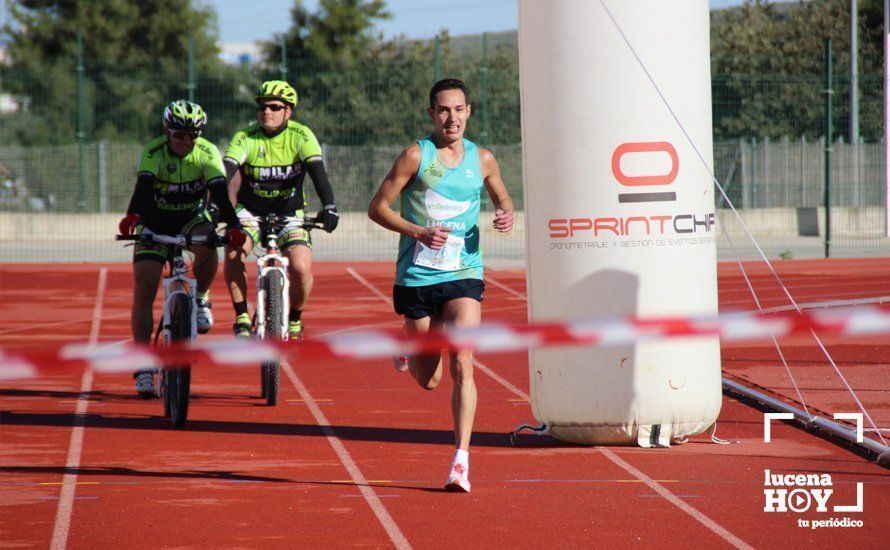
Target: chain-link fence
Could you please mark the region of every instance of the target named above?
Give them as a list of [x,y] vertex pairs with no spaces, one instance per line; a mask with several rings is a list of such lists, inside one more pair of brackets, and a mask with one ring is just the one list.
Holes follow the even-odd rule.
[[[47,80],[5,70],[0,86],[0,261],[32,259],[37,242],[81,242],[87,257],[107,257],[104,245],[129,201],[141,145],[160,133],[160,115],[165,102],[192,93],[211,115],[207,137],[224,151],[231,134],[253,121],[252,97],[258,81],[282,75],[233,65],[188,82],[187,77],[169,79],[92,66],[86,60],[81,74],[83,94],[76,94],[77,66],[61,67],[53,80],[67,91],[62,95],[42,88]],[[712,80],[715,174],[751,231],[772,255],[819,256],[825,235],[824,185],[830,184],[830,221],[834,255],[871,255],[887,253],[882,110],[881,77],[861,76],[860,110],[862,140],[852,145],[847,137],[849,80],[838,79],[835,90],[830,178],[824,178],[824,89],[819,76],[717,75]],[[295,118],[310,126],[324,145],[325,158],[340,209],[364,231],[364,213],[369,200],[400,150],[430,129],[426,106],[429,84],[439,75],[459,75],[469,84],[474,108],[467,136],[493,149],[518,211],[523,209],[518,72],[514,39],[495,48],[439,52],[432,42],[415,48],[411,56],[383,58],[368,65],[335,71],[293,66],[285,73],[301,94]],[[363,242],[379,238],[373,227],[335,245],[341,257],[391,256]],[[751,256],[754,249],[718,191],[718,216],[742,255]],[[503,238],[493,241],[487,252],[495,256],[521,258],[524,240],[519,234],[508,244]],[[82,259],[84,255],[61,246],[47,254],[54,259]],[[721,254],[732,255],[727,236],[721,242]],[[103,95],[102,90],[125,88],[125,95]],[[310,209],[315,199],[309,185]]]

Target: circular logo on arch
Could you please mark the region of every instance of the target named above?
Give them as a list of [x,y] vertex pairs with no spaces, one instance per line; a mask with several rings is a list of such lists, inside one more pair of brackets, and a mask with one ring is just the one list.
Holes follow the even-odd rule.
[[[654,187],[671,185],[676,179],[679,169],[679,157],[674,146],[666,141],[653,141],[649,142],[628,142],[620,144],[614,151],[611,160],[611,167],[613,175],[620,184],[627,187]],[[676,193],[659,191],[651,192],[619,193],[619,203],[655,202],[676,201]],[[629,164],[632,170],[625,170]]]

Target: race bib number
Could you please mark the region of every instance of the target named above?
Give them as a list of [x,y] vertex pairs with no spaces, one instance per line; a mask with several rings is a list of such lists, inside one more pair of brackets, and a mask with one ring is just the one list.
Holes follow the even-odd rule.
[[426,246],[422,243],[418,241],[416,244],[413,260],[414,264],[442,271],[454,271],[460,269],[460,264],[461,254],[464,244],[464,239],[449,235],[445,244],[440,250],[434,250]]

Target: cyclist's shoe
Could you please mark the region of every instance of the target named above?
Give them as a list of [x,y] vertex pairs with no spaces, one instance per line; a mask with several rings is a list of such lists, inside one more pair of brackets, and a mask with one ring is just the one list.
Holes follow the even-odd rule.
[[140,370],[134,373],[135,384],[136,390],[140,397],[147,399],[153,398],[155,394],[154,375],[154,369],[148,370]]
[[469,493],[471,486],[468,477],[468,467],[463,463],[455,461],[453,464],[444,489],[449,492],[458,492]]
[[242,338],[251,338],[251,328],[249,324],[245,323],[236,322],[233,327],[233,333],[235,337]]
[[233,332],[235,337],[244,338],[251,338],[251,325],[249,316],[246,314],[240,314],[236,319],[236,321],[233,327]]
[[409,368],[409,358],[405,355],[392,356],[392,362],[393,366],[397,372],[406,372]]
[[211,311],[212,305],[209,300],[197,299],[197,310],[196,314],[197,322],[197,329],[200,334],[205,334],[209,332],[213,325],[213,316]]
[[289,340],[301,341],[303,338],[304,327],[302,321],[290,321],[288,328],[288,336]]

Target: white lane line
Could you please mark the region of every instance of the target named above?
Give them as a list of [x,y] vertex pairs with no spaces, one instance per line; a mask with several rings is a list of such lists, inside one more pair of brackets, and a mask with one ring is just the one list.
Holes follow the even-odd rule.
[[[88,406],[87,394],[91,389],[93,378],[93,371],[87,368],[82,376],[80,392],[75,411],[74,425],[71,436],[66,462],[66,470],[63,479],[50,548],[54,550],[61,550],[67,547],[67,541],[70,525],[77,479],[76,470],[79,466],[82,451],[85,417]],[[89,341],[91,347],[96,345],[100,330],[101,318],[107,279],[107,268],[100,268],[98,284],[92,319]]]
[[[750,546],[708,517],[679,498],[657,482],[619,457],[609,449],[602,447],[596,448],[611,461],[648,486],[654,491],[701,523],[706,527],[732,544],[737,548],[751,548]],[[526,394],[477,361],[475,361],[477,366],[496,381],[525,401],[530,401]],[[489,278],[489,280],[497,286],[525,300],[525,296]]]
[[530,396],[496,373],[477,359],[474,358],[474,364],[478,369],[484,373],[518,397],[526,402],[530,401]]
[[[654,491],[701,523],[706,527],[732,544],[737,548],[743,548],[747,549],[751,547],[714,521],[676,496],[667,489],[638,470],[607,449],[602,447],[596,448],[611,461],[648,486]],[[474,364],[484,373],[518,397],[529,403],[530,399],[527,394],[474,358]],[[380,292],[357,274],[352,275],[379,296],[381,296]],[[488,278],[492,283],[506,290],[512,294],[517,295],[525,299],[525,296]]]
[[[608,459],[654,491],[701,523],[706,527],[738,548],[750,549],[751,547],[736,537],[726,529],[688,504],[672,493],[660,484],[626,462],[616,455],[609,449],[602,447],[595,447]],[[502,378],[477,360],[473,360],[476,366],[515,395],[528,403],[530,397],[512,384]]]
[[373,329],[379,329],[396,328],[402,326],[398,319],[395,319],[391,321],[372,323],[360,325],[354,325],[347,328],[327,331],[319,333],[316,337],[320,338],[345,333],[354,332],[358,330]]
[[350,267],[346,268],[346,270],[349,274],[367,288],[380,299],[389,304],[392,305],[392,300],[388,297],[382,292],[370,283],[363,277]]
[[95,299],[92,318],[91,329],[89,339],[89,345],[94,346],[98,340],[101,324],[102,312],[107,280],[107,268],[100,268],[96,300]]
[[792,305],[764,308],[758,313],[772,313],[810,309],[823,309],[839,307],[846,307],[875,304],[882,304],[890,301],[890,297],[886,296],[874,297],[856,299],[843,299],[827,301],[803,303]]
[[489,282],[495,286],[509,293],[518,298],[525,300],[526,296],[522,293],[515,290],[499,282],[493,278],[489,275],[485,275],[485,280]]
[[[0,335],[8,334],[27,331],[40,328],[43,329],[50,327],[56,327],[84,323],[87,321],[83,318],[75,320],[63,321],[44,323],[36,323],[28,325],[21,325],[16,328],[4,330],[0,331]],[[106,319],[114,319],[128,317],[131,315],[128,311],[127,313],[113,314],[106,316]]]
[[281,367],[298,392],[319,426],[344,467],[385,530],[396,548],[403,549],[411,549],[410,544],[358,467],[314,399],[288,363],[282,360]]
[[[474,358],[474,365],[487,375],[516,395],[525,401],[529,401],[529,396],[505,379],[500,376],[478,360]],[[370,283],[363,277],[350,267],[347,272],[379,298],[392,306],[392,300]],[[501,284],[492,280],[496,287]],[[507,290],[515,293],[511,288]],[[525,298],[521,294],[520,297]]]
[[707,516],[672,493],[664,487],[622,459],[609,449],[602,447],[596,447],[602,454],[618,466],[641,481],[654,491],[692,517],[713,532],[728,542],[736,548],[743,549],[753,548]]

